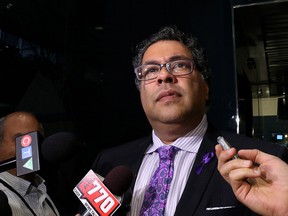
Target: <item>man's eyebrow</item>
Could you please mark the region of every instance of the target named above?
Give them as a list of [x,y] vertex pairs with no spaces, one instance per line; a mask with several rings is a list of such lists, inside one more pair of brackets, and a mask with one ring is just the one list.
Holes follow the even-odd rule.
[[[175,55],[177,56],[173,56],[169,57],[168,61],[167,62],[178,60],[184,60],[182,59],[187,60],[191,60],[191,58],[183,55]],[[158,61],[154,60],[150,60],[145,62],[141,65],[150,64],[160,64]]]
[[182,59],[187,60],[192,60],[192,58],[188,57],[185,55],[175,55],[177,56],[173,56],[169,58],[169,61],[180,60],[184,60]]
[[148,60],[150,61],[143,62],[142,66],[143,65],[150,64],[160,64],[158,61],[154,60]]

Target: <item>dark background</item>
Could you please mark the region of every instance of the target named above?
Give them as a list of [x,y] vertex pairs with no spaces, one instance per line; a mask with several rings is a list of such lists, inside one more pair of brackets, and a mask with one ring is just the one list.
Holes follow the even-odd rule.
[[[4,31],[37,45],[40,49],[34,48],[34,54],[24,59],[17,55],[17,47],[2,51],[1,70],[2,78],[0,103],[2,104],[2,113],[15,109],[24,109],[34,111],[46,126],[49,134],[59,130],[72,130],[80,136],[91,148],[90,152],[94,155],[102,148],[120,144],[146,134],[151,131],[140,104],[139,95],[134,83],[134,75],[131,60],[131,50],[139,41],[156,32],[163,25],[176,24],[182,30],[193,34],[207,50],[212,72],[212,81],[211,118],[220,127],[235,130],[235,120],[236,100],[233,49],[231,3],[226,0],[167,1],[100,1],[20,0],[2,0],[0,6],[0,29]],[[2,37],[3,44],[10,42],[7,38]]]
[[[70,131],[76,134],[87,147],[85,158],[86,163],[81,169],[85,174],[90,167],[86,165],[90,164],[101,149],[120,144],[150,133],[151,129],[142,110],[138,91],[134,83],[134,76],[131,60],[131,50],[139,41],[156,32],[161,26],[175,24],[182,30],[199,38],[200,43],[207,50],[211,68],[212,78],[212,84],[210,89],[212,96],[208,114],[213,123],[220,128],[236,132],[237,98],[233,45],[232,10],[232,2],[227,0],[196,0],[134,1],[48,0],[1,0],[0,5],[1,50],[0,55],[1,90],[0,99],[1,116],[15,110],[25,110],[35,112],[45,127],[47,136],[59,131]],[[22,48],[15,45],[15,41],[19,42],[19,38],[31,44],[25,48],[33,53],[23,58],[18,50]]]

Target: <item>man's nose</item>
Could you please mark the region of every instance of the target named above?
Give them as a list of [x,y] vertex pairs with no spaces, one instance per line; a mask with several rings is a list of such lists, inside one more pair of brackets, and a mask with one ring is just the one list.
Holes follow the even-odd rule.
[[157,79],[157,81],[159,84],[163,82],[173,82],[175,80],[175,76],[167,70],[166,65],[165,63],[160,69]]

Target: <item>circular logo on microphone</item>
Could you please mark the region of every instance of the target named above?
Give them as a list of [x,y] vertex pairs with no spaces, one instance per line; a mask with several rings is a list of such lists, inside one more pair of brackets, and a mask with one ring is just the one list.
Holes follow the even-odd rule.
[[32,137],[30,135],[26,135],[22,137],[21,141],[21,145],[24,147],[26,147],[30,145],[32,141]]

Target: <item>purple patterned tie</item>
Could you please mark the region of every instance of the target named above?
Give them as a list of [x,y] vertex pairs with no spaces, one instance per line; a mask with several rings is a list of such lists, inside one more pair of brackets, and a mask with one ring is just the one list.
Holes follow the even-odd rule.
[[174,146],[163,146],[155,150],[159,153],[160,161],[159,166],[152,177],[149,184],[145,195],[144,200],[140,214],[140,215],[151,216],[151,215],[156,216],[164,215],[165,206],[168,195],[170,184],[172,180],[173,174],[173,160],[176,153],[180,149]]

